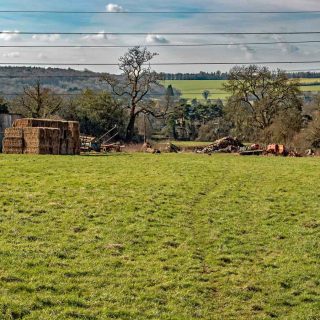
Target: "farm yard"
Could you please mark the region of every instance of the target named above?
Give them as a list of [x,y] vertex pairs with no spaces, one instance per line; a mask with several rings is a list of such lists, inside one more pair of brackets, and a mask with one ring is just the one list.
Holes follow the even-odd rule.
[[0,155],[0,204],[1,208],[0,243],[0,319],[276,319],[320,319],[319,236],[320,164],[318,158],[244,157],[225,155],[168,154],[156,155],[123,153],[104,156],[58,156]]
[[[209,90],[211,94],[209,99],[220,99],[224,100],[228,98],[229,94],[223,90],[223,84],[227,82],[224,80],[167,80],[161,82],[165,86],[171,85],[175,88],[181,92],[183,98],[190,100],[195,98],[200,100],[203,99],[202,92],[205,90]],[[316,93],[320,91],[320,79],[314,79],[300,79],[300,81],[303,85],[299,88],[304,92],[316,92]]]

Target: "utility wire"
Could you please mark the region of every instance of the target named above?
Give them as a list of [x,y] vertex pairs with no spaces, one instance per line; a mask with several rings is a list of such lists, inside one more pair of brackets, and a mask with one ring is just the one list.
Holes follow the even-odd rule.
[[[52,92],[53,95],[64,96],[79,96],[82,92],[82,91],[78,93],[60,93]],[[23,92],[18,92],[16,93],[0,93],[1,96],[13,96],[22,95],[25,93]],[[182,93],[179,95],[176,96],[191,95],[199,95],[203,93],[203,91],[201,92],[196,92]],[[148,95],[153,96],[164,96],[167,94],[163,93],[148,93]],[[225,94],[228,92],[210,92],[210,95],[214,95]]]
[[[106,75],[100,74],[102,75],[49,75],[16,75],[0,76],[0,79],[27,79],[48,78],[59,78],[82,79],[101,79],[101,78]],[[292,72],[314,73],[316,73],[315,70],[320,70],[320,69],[314,69],[310,70],[284,70],[285,72],[289,74]],[[179,80],[189,81],[189,79],[172,80],[166,79],[159,79],[159,81],[164,81],[168,82],[173,81],[181,81]],[[211,81],[222,80],[224,79],[208,79],[208,81]],[[316,80],[319,78],[309,78],[312,79]],[[197,81],[201,81],[203,80],[199,80]]]
[[[312,61],[266,61],[244,62],[187,62],[171,62],[155,63],[145,64],[152,66],[167,66],[190,65],[254,65],[277,64],[319,64],[320,60],[316,60]],[[47,62],[49,63],[29,62],[0,62],[0,65],[22,65],[45,66],[118,66],[118,63],[64,63],[60,63],[54,62],[56,63]]]
[[271,32],[212,32],[160,32],[162,31],[156,32],[54,32],[50,31],[46,32],[32,31],[0,31],[0,34],[27,35],[107,35],[105,36],[112,35],[119,35],[117,36],[126,35],[176,35],[184,36],[195,35],[294,35],[315,34],[320,34],[320,31],[305,31]]
[[[0,79],[24,79],[51,78],[67,78],[74,79],[72,78],[79,79],[101,79],[106,74],[96,75],[45,75],[41,74],[43,75],[16,75],[0,76]],[[283,70],[287,73],[295,72],[312,73],[316,73],[315,70],[320,70],[320,69],[313,69],[311,70]],[[159,79],[159,81],[166,81],[168,82],[173,81],[177,81],[175,80],[163,79]],[[207,79],[209,81],[222,80],[224,79]],[[179,79],[182,80],[188,81],[190,79]],[[314,78],[316,80],[319,78]],[[201,81],[203,80],[199,80],[197,81]],[[193,79],[196,80],[198,79]]]
[[213,43],[191,44],[150,44],[130,45],[0,45],[0,48],[128,48],[136,46],[157,47],[196,47],[219,46],[230,46],[253,45],[265,45],[288,44],[299,44],[316,43],[320,43],[320,40],[307,40],[303,41],[286,41],[264,42],[250,42],[228,43]]
[[115,15],[122,14],[126,15],[131,14],[202,14],[261,14],[315,14],[320,13],[320,10],[292,11],[167,11],[169,10],[163,11],[117,11],[113,12],[107,11],[72,11],[50,10],[0,10],[0,13],[9,13],[44,14],[117,14]]

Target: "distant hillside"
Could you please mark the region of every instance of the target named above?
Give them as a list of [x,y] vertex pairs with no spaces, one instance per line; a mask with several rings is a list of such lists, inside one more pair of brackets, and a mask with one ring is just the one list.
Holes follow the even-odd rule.
[[[88,70],[82,71],[71,69],[48,68],[32,67],[0,67],[0,95],[9,98],[15,97],[15,94],[23,93],[23,88],[34,84],[39,79],[44,86],[49,87],[61,94],[78,94],[84,89],[88,88],[97,90],[108,89],[107,83],[103,83],[99,80],[103,74],[94,72]],[[179,89],[183,93],[185,98],[189,99],[193,96],[202,99],[201,92],[205,89],[209,89],[214,96],[211,98],[225,98],[225,94],[220,97],[215,91],[219,88],[216,88],[216,84],[221,83],[218,81],[213,88],[204,86],[205,81],[201,84],[199,83],[195,86],[195,82],[189,82],[188,84],[191,94],[186,91],[185,88],[180,86],[179,82],[175,82],[175,80],[210,80],[226,80],[229,73],[222,73],[218,71],[213,73],[201,72],[192,74],[188,73],[169,74],[161,73],[160,76],[163,86],[154,86],[149,96],[154,98],[158,98],[166,92],[166,87],[171,83],[175,88],[175,96],[179,95]],[[289,74],[289,78],[294,78],[315,79],[312,81],[307,81],[301,84],[303,86],[303,91],[319,91],[319,83],[316,79],[320,78],[320,73],[309,73],[299,73]],[[192,95],[196,90],[200,90],[196,96]]]
[[[99,90],[108,88],[107,84],[100,81],[99,80],[102,74],[93,72],[88,70],[86,71],[80,71],[72,69],[46,68],[32,67],[0,67],[0,95],[5,96],[8,98],[16,96],[15,94],[23,92],[24,87],[33,85],[39,79],[43,85],[51,88],[58,93],[65,94],[75,94],[79,93],[84,89],[89,88]],[[165,88],[161,86],[153,88],[150,95],[160,97],[158,96],[165,93]]]

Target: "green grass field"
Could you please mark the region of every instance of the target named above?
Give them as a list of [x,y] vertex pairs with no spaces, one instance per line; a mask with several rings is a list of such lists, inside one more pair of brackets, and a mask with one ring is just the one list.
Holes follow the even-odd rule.
[[[183,98],[188,99],[192,99],[196,98],[199,99],[203,99],[202,92],[205,90],[209,90],[211,93],[210,99],[220,99],[224,100],[229,96],[228,93],[224,92],[223,88],[224,80],[168,80],[166,81],[162,81],[162,84],[166,87],[171,84],[175,88],[181,91]],[[300,86],[302,91],[320,92],[320,79],[300,79],[301,82],[305,84],[308,83],[312,83],[319,82],[319,85],[315,86]]]
[[228,94],[224,92],[223,88],[224,80],[171,80],[163,81],[162,80],[162,84],[166,87],[171,84],[175,88],[181,91],[183,98],[187,99],[191,99],[195,98],[199,99],[203,99],[202,92],[205,90],[209,90],[211,93],[210,99],[226,99],[228,96]]
[[275,319],[320,320],[320,219],[319,215],[320,187],[320,160],[316,158],[302,158],[242,157],[226,155],[165,154],[159,155],[131,154],[116,154],[107,156],[16,156],[0,155],[0,202],[1,206],[0,225],[0,319],[209,319]]

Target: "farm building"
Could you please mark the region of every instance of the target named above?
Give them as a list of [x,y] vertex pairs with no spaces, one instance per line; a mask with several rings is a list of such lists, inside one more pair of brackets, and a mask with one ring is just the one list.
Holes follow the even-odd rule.
[[4,138],[4,135],[5,129],[10,128],[13,124],[14,121],[21,118],[21,115],[18,114],[0,113],[0,153],[2,149],[2,142]]
[[3,141],[3,152],[9,154],[42,154],[65,155],[75,155],[80,154],[80,138],[79,123],[72,121],[62,121],[42,119],[37,119],[28,118],[24,119],[18,119],[14,121],[12,127],[6,129]]

